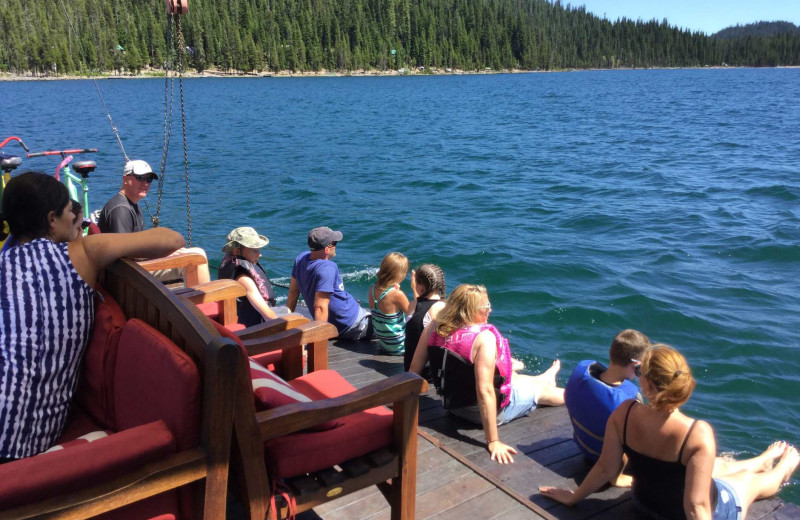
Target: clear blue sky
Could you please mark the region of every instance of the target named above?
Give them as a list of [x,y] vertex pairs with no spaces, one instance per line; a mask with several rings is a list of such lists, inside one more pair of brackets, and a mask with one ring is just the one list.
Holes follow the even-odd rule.
[[[660,22],[665,17],[671,25],[712,34],[726,27],[738,24],[743,25],[759,21],[774,21],[781,20],[800,25],[800,0],[618,0],[572,0],[568,2],[573,6],[585,5],[587,10],[601,17],[605,17],[612,21],[624,17],[635,20],[640,18],[646,22],[654,18]],[[561,0],[563,6],[569,1]]]

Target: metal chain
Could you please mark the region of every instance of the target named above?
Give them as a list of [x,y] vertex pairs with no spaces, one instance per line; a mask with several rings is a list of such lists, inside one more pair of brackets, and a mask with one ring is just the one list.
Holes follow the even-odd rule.
[[[187,215],[187,242],[190,248],[192,244],[191,229],[190,183],[189,179],[187,133],[186,130],[186,120],[184,99],[183,78],[183,56],[185,48],[184,39],[181,27],[180,16],[176,17],[176,25],[178,40],[178,47],[177,54],[178,56],[177,67],[179,83],[183,144],[184,160],[184,166],[186,193]],[[179,11],[181,1],[178,0]]]
[[173,105],[174,105],[174,79],[170,77],[169,73],[171,64],[174,60],[173,27],[174,15],[168,15],[167,34],[167,40],[170,44],[168,47],[168,55],[164,65],[165,80],[164,87],[164,126],[163,132],[164,138],[160,168],[160,176],[158,186],[157,207],[155,216],[151,215],[154,227],[158,227],[161,207],[165,173],[169,147],[171,136]]

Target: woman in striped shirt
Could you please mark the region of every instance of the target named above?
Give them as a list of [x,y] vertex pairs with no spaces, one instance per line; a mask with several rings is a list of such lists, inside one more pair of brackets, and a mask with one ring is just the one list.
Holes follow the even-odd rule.
[[0,460],[5,461],[28,457],[45,451],[56,441],[65,424],[70,401],[76,386],[78,369],[93,326],[95,289],[99,272],[121,257],[151,258],[165,256],[185,244],[179,233],[163,228],[128,234],[100,234],[69,242],[74,223],[72,204],[65,186],[52,177],[38,172],[28,172],[12,178],[3,192],[0,226],[6,221],[18,244],[0,255]]

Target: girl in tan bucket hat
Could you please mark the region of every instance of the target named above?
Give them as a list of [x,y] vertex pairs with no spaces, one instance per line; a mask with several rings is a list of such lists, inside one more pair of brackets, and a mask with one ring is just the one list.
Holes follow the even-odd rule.
[[269,243],[269,239],[265,236],[259,234],[253,227],[240,227],[231,231],[226,238],[226,243],[221,250],[226,253],[221,263],[218,272],[219,279],[233,279],[240,283],[245,289],[247,293],[245,297],[237,299],[237,310],[239,323],[245,326],[251,326],[276,317],[280,314],[285,314],[289,311],[284,307],[277,307],[273,287],[265,271],[258,261],[261,257],[261,249]]

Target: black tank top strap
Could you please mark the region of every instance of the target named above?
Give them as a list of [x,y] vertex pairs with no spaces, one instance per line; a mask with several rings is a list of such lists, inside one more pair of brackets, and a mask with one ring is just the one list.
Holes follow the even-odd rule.
[[627,439],[627,428],[628,418],[630,414],[631,410],[636,403],[636,402],[637,401],[633,400],[626,413],[624,424],[623,433],[623,446],[627,446],[626,437]]
[[686,435],[679,451],[677,462],[681,463],[682,458],[682,454],[689,437],[697,423],[697,420],[694,420],[689,429]]

